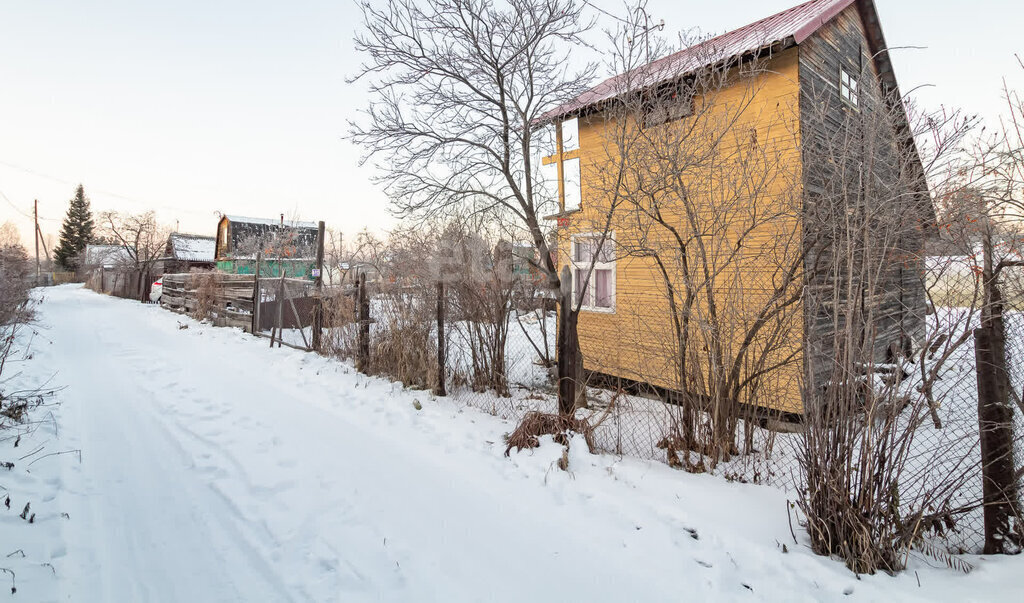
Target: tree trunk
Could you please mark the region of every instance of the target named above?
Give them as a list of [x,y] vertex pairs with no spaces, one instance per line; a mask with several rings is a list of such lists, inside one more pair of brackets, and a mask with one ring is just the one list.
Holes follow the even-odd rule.
[[437,382],[434,393],[438,396],[446,396],[445,370],[446,362],[445,331],[444,325],[445,321],[445,290],[443,281],[438,281],[436,285],[437,296],[436,305],[437,335]]
[[574,308],[571,290],[571,278],[568,267],[563,267],[561,281],[559,323],[557,339],[558,394],[559,414],[563,416],[573,416],[578,406],[580,390],[580,368],[582,364],[582,357],[579,350],[578,333],[578,313]]
[[984,554],[998,554],[1015,552],[1020,549],[1011,524],[1017,513],[1017,494],[1013,453],[1013,411],[1009,399],[1009,381],[1007,376],[1005,360],[1005,342],[997,329],[981,328],[975,331],[979,427],[982,464],[985,539]]

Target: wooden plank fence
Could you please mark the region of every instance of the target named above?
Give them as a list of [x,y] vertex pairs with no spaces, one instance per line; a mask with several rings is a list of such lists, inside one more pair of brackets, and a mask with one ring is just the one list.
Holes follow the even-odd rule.
[[163,279],[163,288],[160,301],[162,307],[178,312],[192,315],[203,312],[217,326],[240,327],[250,332],[252,323],[253,297],[255,278],[251,275],[241,275],[221,273],[190,273],[186,274],[164,274]]

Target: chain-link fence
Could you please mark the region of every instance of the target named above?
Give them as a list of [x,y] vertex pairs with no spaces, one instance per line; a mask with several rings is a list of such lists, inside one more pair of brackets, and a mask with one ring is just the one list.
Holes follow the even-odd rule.
[[271,338],[274,345],[285,345],[290,347],[308,350],[313,349],[313,332],[314,316],[318,306],[318,297],[315,292],[315,285],[312,280],[305,278],[262,276],[255,280],[255,290],[252,307],[252,332],[258,336]]
[[[445,392],[451,399],[518,424],[530,412],[557,414],[557,313],[552,300],[515,279],[471,282],[381,281],[338,287],[325,300],[325,351],[355,360],[364,372],[387,376],[412,387]],[[578,399],[576,415],[592,427],[591,441],[599,452],[660,461],[692,471],[706,471],[731,480],[760,483],[794,491],[808,487],[801,458],[808,453],[802,412],[793,412],[793,396],[804,396],[806,385],[772,383],[757,395],[757,404],[737,404],[728,420],[730,446],[718,449],[712,459],[704,439],[715,430],[712,404],[703,398],[696,405],[672,387],[671,363],[654,352],[673,348],[653,344],[651,322],[659,310],[654,299],[630,306],[624,298],[620,308],[643,307],[633,323],[636,332],[626,337],[621,326],[613,330],[594,327],[607,314],[581,312],[580,342],[585,360],[586,396]],[[984,503],[982,483],[977,366],[974,337],[981,316],[977,308],[936,305],[928,316],[919,348],[911,356],[890,358],[866,369],[860,380],[881,392],[858,415],[856,454],[867,453],[868,446],[893,446],[900,467],[875,467],[880,471],[894,471],[901,491],[920,509],[933,508],[917,519],[953,552],[977,552],[984,544]],[[1005,311],[1007,354],[1013,401],[1019,401],[1024,378],[1024,316],[1014,304]],[[642,370],[624,371],[621,358],[635,354],[629,347],[645,350],[635,360]],[[593,338],[604,338],[603,349],[616,349],[618,362],[600,356]],[[1013,421],[1018,434],[1024,426],[1024,408],[1014,408]],[[262,297],[271,298],[281,285],[268,279]],[[697,433],[686,439],[680,426],[688,422]],[[889,422],[888,432],[871,424],[881,416]],[[1015,443],[1017,458],[1024,458],[1020,443]],[[799,362],[793,374],[802,375]]]

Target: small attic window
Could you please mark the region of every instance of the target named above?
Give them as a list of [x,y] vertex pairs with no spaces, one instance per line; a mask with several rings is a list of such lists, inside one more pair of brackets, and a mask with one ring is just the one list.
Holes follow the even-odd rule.
[[840,84],[839,89],[841,98],[848,103],[855,107],[859,107],[859,88],[857,78],[845,69],[840,67]]
[[649,94],[643,104],[643,112],[644,126],[648,127],[655,126],[678,120],[693,115],[694,109],[694,96],[691,87],[683,83],[673,83],[659,88],[656,92]]

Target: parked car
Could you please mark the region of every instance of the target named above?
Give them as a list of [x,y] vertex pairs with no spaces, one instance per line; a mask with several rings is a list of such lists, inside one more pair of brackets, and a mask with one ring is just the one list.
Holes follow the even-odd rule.
[[150,296],[150,300],[153,302],[159,302],[162,294],[162,276],[152,284]]

